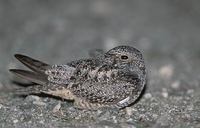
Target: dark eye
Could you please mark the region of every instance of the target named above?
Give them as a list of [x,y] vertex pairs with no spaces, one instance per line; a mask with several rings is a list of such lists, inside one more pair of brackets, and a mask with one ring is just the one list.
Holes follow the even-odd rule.
[[127,60],[128,58],[128,56],[124,55],[122,55],[121,58],[123,60]]

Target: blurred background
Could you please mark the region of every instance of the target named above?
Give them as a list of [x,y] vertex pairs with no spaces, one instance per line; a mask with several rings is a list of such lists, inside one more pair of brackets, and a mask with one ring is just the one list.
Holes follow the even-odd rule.
[[9,80],[8,68],[20,67],[19,63],[14,59],[13,54],[18,53],[28,55],[35,58],[43,60],[50,63],[65,63],[72,60],[81,58],[88,57],[88,51],[92,49],[99,48],[107,50],[118,45],[130,45],[139,49],[143,53],[147,63],[149,72],[158,71],[160,67],[165,66],[178,70],[182,72],[187,71],[191,73],[190,75],[197,77],[198,71],[200,51],[200,35],[200,10],[199,6],[200,2],[195,0],[168,0],[164,1],[156,0],[135,0],[131,1],[127,0],[122,1],[120,0],[76,0],[61,0],[57,1],[51,0],[20,0],[16,1],[12,0],[1,0],[0,4],[0,80],[1,86],[6,84]]

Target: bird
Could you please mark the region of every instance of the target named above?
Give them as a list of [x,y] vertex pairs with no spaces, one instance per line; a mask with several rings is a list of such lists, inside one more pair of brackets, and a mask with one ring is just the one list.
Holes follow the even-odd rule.
[[65,64],[55,64],[51,65],[43,62],[24,55],[19,54],[15,54],[15,57],[23,64],[28,67],[31,71],[27,70],[17,69],[10,69],[10,71],[20,77],[35,83],[33,86],[26,87],[25,92],[30,93],[43,93],[54,96],[59,97],[63,99],[70,100],[74,102],[74,107],[81,109],[98,110],[96,109],[107,107],[122,109],[134,103],[138,99],[146,84],[146,70],[143,56],[141,52],[137,49],[131,46],[122,45],[113,48],[105,52],[102,50],[97,49],[90,52],[90,57],[83,59],[76,60],[69,62]]

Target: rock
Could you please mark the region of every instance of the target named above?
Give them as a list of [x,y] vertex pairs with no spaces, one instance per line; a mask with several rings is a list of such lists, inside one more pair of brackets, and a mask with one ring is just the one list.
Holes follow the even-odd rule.
[[0,105],[0,109],[4,107],[1,103]]
[[148,99],[152,98],[152,94],[150,93],[146,93],[144,96],[144,98]]
[[171,85],[172,88],[176,89],[180,88],[180,81],[176,80],[178,81],[173,82]]
[[34,95],[30,95],[26,97],[25,100],[25,101],[30,102],[31,102],[36,105],[41,106],[46,106],[46,103],[42,101],[40,97]]
[[33,101],[33,104],[40,106],[46,106],[46,103],[45,103],[41,101]]
[[26,97],[25,100],[26,101],[28,102],[39,101],[41,100],[39,96],[31,95],[30,95]]
[[187,95],[188,94],[190,95],[194,93],[194,90],[192,89],[188,89],[187,91]]
[[170,79],[174,73],[174,67],[171,65],[164,65],[166,66],[162,66],[159,70],[159,73],[161,76],[162,77],[165,79]]
[[53,109],[54,114],[55,113],[59,111],[61,107],[61,102],[59,102]]
[[164,98],[168,98],[168,93],[166,88],[163,88],[162,91],[162,93],[161,93]]
[[18,123],[20,121],[16,119],[12,121],[14,122],[12,123]]
[[129,117],[130,116],[133,114],[133,111],[131,107],[126,107],[125,110],[126,108],[126,113]]

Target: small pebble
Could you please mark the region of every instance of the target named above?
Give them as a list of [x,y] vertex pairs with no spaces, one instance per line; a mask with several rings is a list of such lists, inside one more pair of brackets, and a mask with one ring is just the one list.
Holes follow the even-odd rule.
[[70,112],[75,112],[77,110],[73,107],[69,107],[68,110]]
[[16,119],[12,121],[14,122],[12,123],[18,123],[20,121]]
[[166,66],[162,66],[159,70],[159,73],[162,77],[167,79],[171,78],[174,72],[174,67],[171,65],[164,65]]
[[194,107],[195,106],[191,105],[186,108],[190,111],[192,111]]
[[31,96],[27,96],[25,100],[31,102],[36,105],[41,106],[46,106],[46,103],[42,102],[40,97],[33,95],[29,95]]
[[42,121],[39,121],[40,124],[44,124],[44,120],[40,120]]
[[168,98],[168,92],[162,92],[162,96],[165,98]]
[[55,113],[59,111],[61,107],[61,102],[59,102],[53,109],[54,114]]
[[188,91],[187,89],[187,94],[193,94],[194,92],[194,90],[193,89],[189,89]]
[[101,110],[97,110],[97,114],[98,116],[102,114],[102,111]]
[[159,117],[158,116],[157,114],[152,114],[152,116],[155,120]]
[[0,104],[0,109],[4,107],[2,106],[4,105]]
[[127,119],[127,122],[132,122],[133,120],[134,119],[131,118]]
[[180,88],[180,81],[176,81],[172,83],[171,86],[172,88],[176,89]]
[[40,106],[46,106],[46,103],[45,103],[41,101],[33,101],[33,104]]
[[161,95],[165,98],[168,98],[168,93],[166,88],[163,88],[162,91]]
[[113,122],[116,123],[118,122],[116,118],[116,116],[112,116]]
[[143,96],[147,99],[148,99],[152,98],[152,94],[151,93],[147,93]]
[[80,119],[80,116],[76,116],[75,119],[78,120]]
[[190,119],[191,117],[191,115],[189,114],[184,114],[184,115],[186,119]]
[[40,101],[40,97],[34,95],[30,95],[26,97],[25,100],[28,101]]
[[133,111],[131,107],[126,107],[126,113],[129,117],[130,116],[133,114]]

